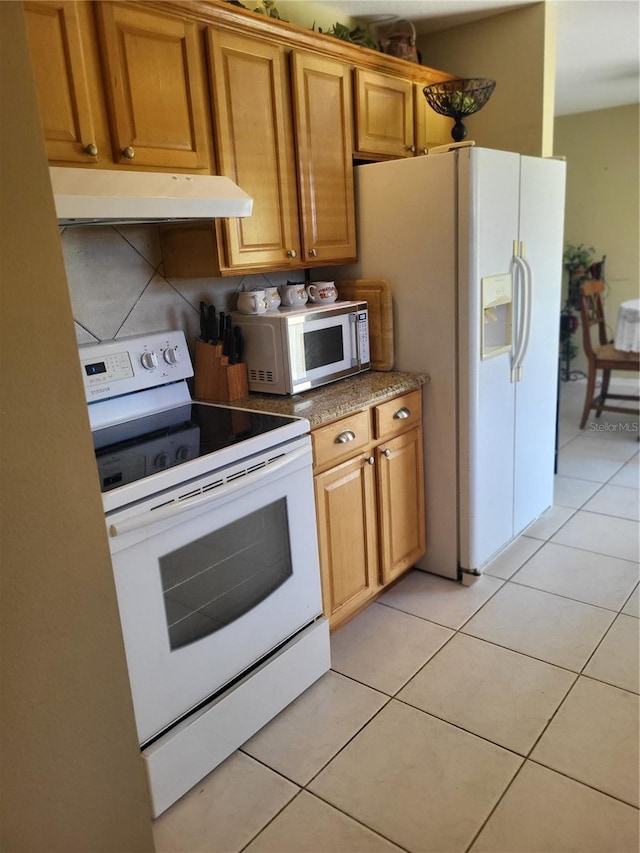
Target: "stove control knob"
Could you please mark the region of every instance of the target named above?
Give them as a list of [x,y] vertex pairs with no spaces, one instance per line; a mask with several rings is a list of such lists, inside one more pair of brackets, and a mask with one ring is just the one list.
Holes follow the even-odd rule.
[[152,370],[158,367],[158,358],[156,353],[152,351],[147,351],[142,354],[140,359],[142,367],[146,370]]
[[163,451],[156,456],[154,460],[154,467],[157,469],[163,469],[167,467],[169,463],[169,455]]
[[190,456],[190,449],[187,445],[183,445],[177,449],[175,456],[176,457],[176,461],[181,463],[189,460]]
[[179,355],[178,351],[176,347],[167,347],[163,353],[163,357],[165,362],[170,365],[174,365],[178,363],[179,359]]

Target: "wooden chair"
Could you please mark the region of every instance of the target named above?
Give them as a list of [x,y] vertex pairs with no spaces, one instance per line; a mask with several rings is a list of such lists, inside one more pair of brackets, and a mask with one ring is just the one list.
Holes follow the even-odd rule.
[[[612,370],[638,372],[640,368],[640,353],[617,351],[613,344],[607,342],[604,312],[602,301],[602,294],[605,288],[604,281],[588,280],[581,285],[580,295],[581,318],[583,334],[583,347],[589,363],[587,389],[580,429],[584,429],[591,409],[596,409],[596,418],[604,411],[640,415],[640,407],[625,407],[607,404],[608,399],[640,402],[639,395],[609,394],[610,374]],[[599,394],[594,397],[597,370],[602,370],[602,381]],[[592,329],[597,325],[599,345],[594,347],[592,341]]]

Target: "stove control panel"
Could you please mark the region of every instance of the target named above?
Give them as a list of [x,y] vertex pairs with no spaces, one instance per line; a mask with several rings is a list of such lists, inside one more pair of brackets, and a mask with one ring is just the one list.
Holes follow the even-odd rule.
[[184,332],[176,330],[83,345],[79,347],[80,361],[87,402],[91,403],[168,384],[194,376]]

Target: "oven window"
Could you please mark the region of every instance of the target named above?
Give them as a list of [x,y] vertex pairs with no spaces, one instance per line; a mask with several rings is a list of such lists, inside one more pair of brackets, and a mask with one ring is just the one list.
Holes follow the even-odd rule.
[[283,584],[292,574],[292,568],[286,500],[283,498],[161,557],[159,562],[170,646],[172,651],[213,633],[247,613]]
[[305,367],[307,371],[342,361],[344,357],[343,334],[342,325],[334,325],[313,331],[305,332],[304,337]]

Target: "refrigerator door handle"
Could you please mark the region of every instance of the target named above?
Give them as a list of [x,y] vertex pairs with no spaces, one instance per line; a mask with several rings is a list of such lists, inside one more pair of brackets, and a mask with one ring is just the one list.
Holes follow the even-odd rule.
[[514,350],[511,363],[511,383],[517,382],[517,369],[521,359],[523,343],[523,330],[525,326],[526,292],[524,280],[525,272],[522,260],[517,253],[517,245],[514,241],[514,253],[512,259],[512,264],[514,268],[514,293],[517,299],[516,304],[517,314],[515,318],[514,331],[515,338],[514,343]]
[[516,370],[522,349],[522,330],[524,323],[524,286],[522,280],[524,274],[523,267],[517,252],[517,243],[514,242],[514,250],[511,262],[514,274],[513,278],[514,282],[513,293],[516,300],[514,316],[514,331],[513,354],[511,357],[511,382],[517,382],[516,375]]
[[530,266],[525,258],[521,257],[522,262],[525,274],[525,289],[526,293],[525,306],[525,323],[522,342],[522,349],[517,369],[517,381],[521,381],[522,377],[523,363],[526,356],[529,344],[531,327],[533,296],[533,274]]
[[523,258],[514,254],[513,261],[520,274],[517,278],[521,283],[518,304],[518,336],[515,351],[512,358],[511,373],[511,382],[519,382],[522,377],[522,363],[528,347],[531,327],[532,284],[531,269]]

